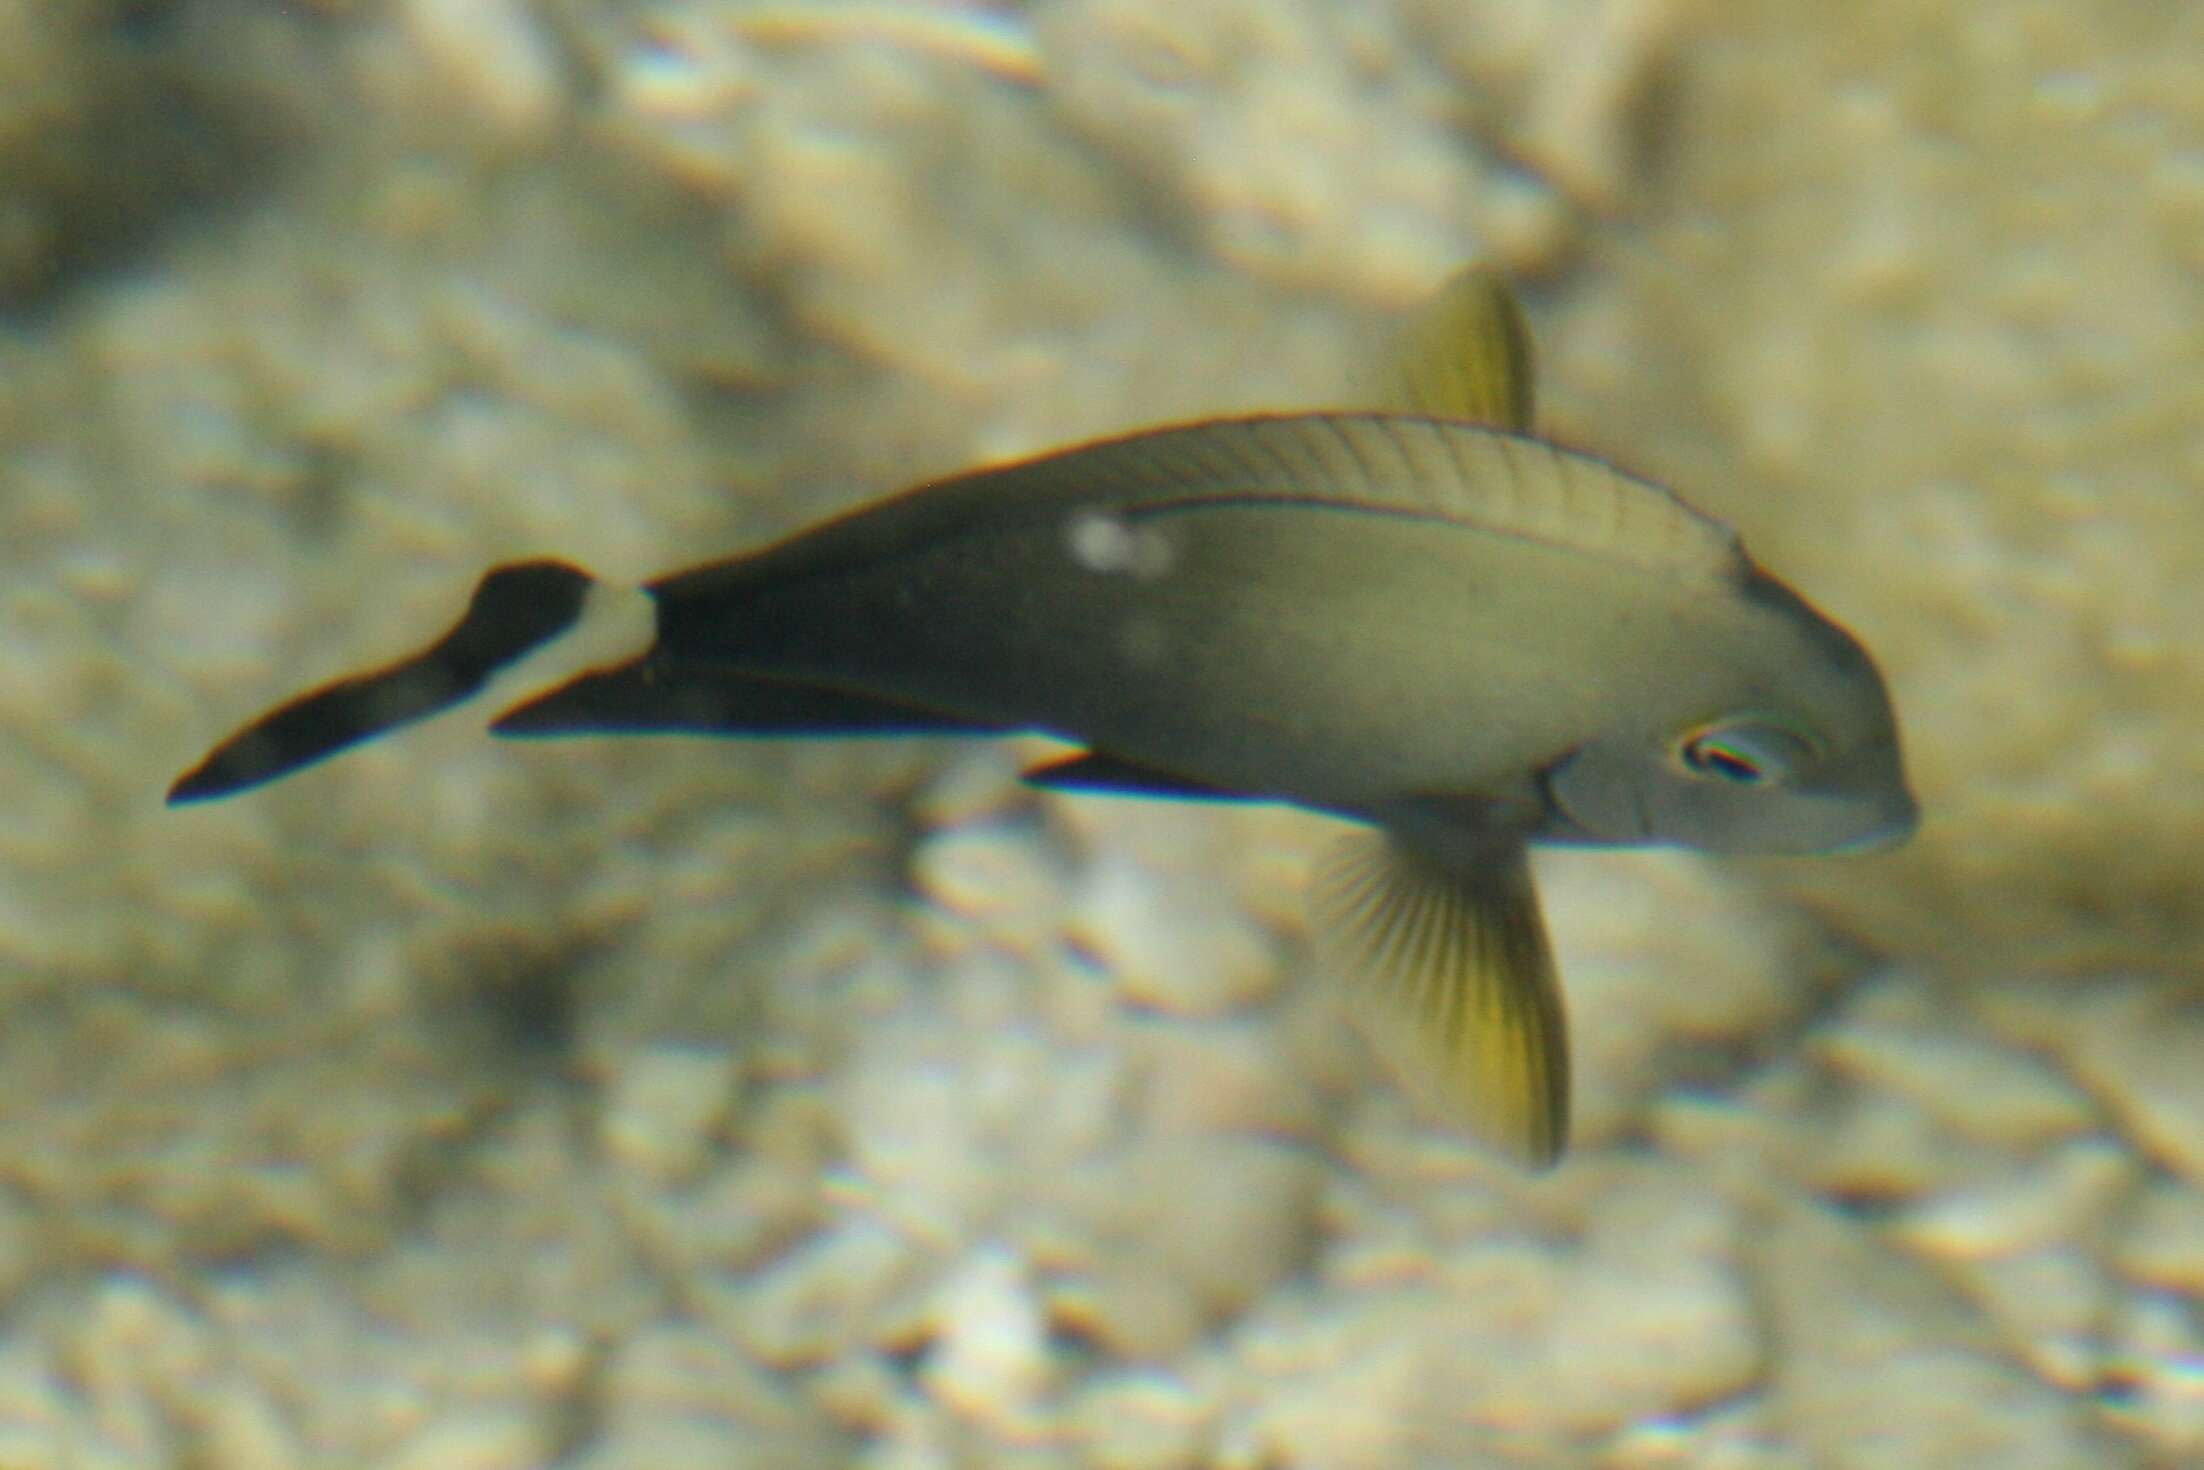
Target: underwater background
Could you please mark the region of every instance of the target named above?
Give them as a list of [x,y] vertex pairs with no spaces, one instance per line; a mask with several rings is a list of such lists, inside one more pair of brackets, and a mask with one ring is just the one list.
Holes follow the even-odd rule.
[[[935,1467],[2158,1467],[2204,1463],[2204,7],[2153,0],[1036,0],[1031,5],[808,0],[0,0],[0,1470]],[[553,553],[628,580],[725,554],[929,474],[1166,418],[1347,402],[1389,324],[1469,257],[1515,273],[1539,339],[1544,430],[1677,487],[1873,649],[1893,683],[1925,824],[1901,852],[1773,863],[1595,851],[1539,855],[1577,1046],[1576,1149],[1552,1175],[1531,1178],[1418,1120],[1307,973],[1301,885],[1329,824],[1297,812],[1040,795],[1017,782],[1031,743],[495,742],[474,709],[233,802],[166,810],[167,781],[269,701],[441,631],[490,562]]]

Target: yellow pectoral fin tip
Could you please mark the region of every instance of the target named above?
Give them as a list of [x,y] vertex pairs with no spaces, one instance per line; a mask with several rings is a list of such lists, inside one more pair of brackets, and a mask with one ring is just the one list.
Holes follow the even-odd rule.
[[1522,843],[1510,841],[1472,859],[1431,855],[1380,831],[1346,838],[1321,864],[1311,889],[1315,933],[1322,963],[1349,998],[1350,1012],[1367,1040],[1411,1095],[1442,1118],[1530,1168],[1556,1163],[1566,1145],[1569,1084],[1566,1039],[1558,984]]
[[1505,277],[1493,267],[1472,264],[1449,279],[1403,331],[1393,351],[1388,408],[1524,432],[1532,425],[1535,369],[1532,344],[1522,311]]

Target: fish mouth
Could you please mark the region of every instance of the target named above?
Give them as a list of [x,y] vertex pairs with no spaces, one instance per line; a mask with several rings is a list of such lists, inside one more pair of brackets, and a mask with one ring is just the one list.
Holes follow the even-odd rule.
[[1889,793],[1826,796],[1789,807],[1787,819],[1773,827],[1738,834],[1727,844],[1717,841],[1692,844],[1705,850],[1739,856],[1808,857],[1869,853],[1896,847],[1908,839],[1919,825],[1919,811],[1909,792],[1902,789]]
[[1835,854],[1865,853],[1891,849],[1901,845],[1911,837],[1920,825],[1919,807],[1909,792],[1899,791],[1895,797],[1883,803],[1871,824],[1858,834],[1828,849]]

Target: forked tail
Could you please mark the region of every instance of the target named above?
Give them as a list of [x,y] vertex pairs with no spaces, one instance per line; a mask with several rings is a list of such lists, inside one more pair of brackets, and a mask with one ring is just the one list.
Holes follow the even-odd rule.
[[697,656],[669,654],[658,641],[662,604],[652,588],[613,587],[562,561],[541,560],[502,566],[483,576],[460,622],[432,646],[398,663],[322,686],[275,709],[227,739],[170,788],[171,805],[218,798],[274,780],[383,733],[459,705],[495,685],[513,703],[490,727],[507,736],[662,733],[726,736],[890,736],[995,733],[999,727],[833,683],[748,671]]
[[539,649],[557,658],[537,687],[571,678],[579,671],[629,662],[643,655],[656,637],[654,602],[644,590],[604,585],[574,566],[551,559],[502,565],[483,576],[459,622],[432,646],[396,664],[327,684],[278,707],[224,741],[169,789],[170,805],[212,799],[274,780],[391,729],[434,715],[472,698],[506,670],[519,671]]

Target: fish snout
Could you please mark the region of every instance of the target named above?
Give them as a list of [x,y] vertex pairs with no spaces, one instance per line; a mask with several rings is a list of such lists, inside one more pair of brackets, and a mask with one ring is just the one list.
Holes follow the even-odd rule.
[[1883,825],[1878,828],[1872,839],[1879,846],[1895,846],[1909,839],[1920,825],[1920,808],[1910,792],[1901,790],[1893,801],[1888,804]]
[[1909,839],[1920,824],[1919,806],[1908,789],[1900,786],[1876,798],[1847,804],[1858,808],[1853,835],[1831,844],[1824,850],[1835,853],[1873,852],[1897,847]]

